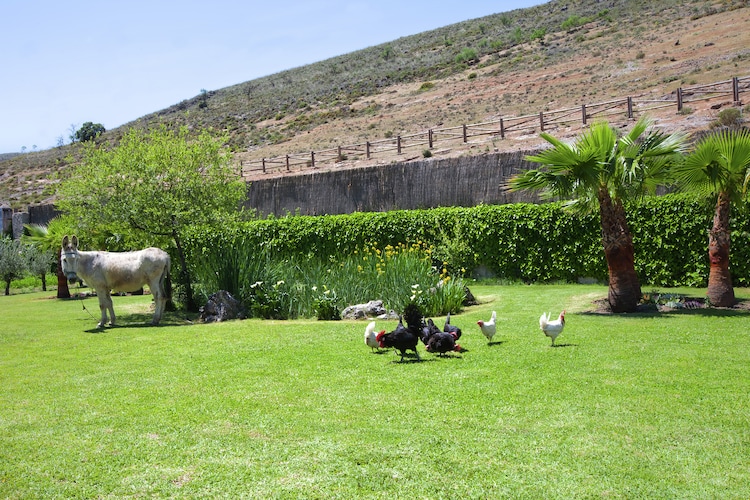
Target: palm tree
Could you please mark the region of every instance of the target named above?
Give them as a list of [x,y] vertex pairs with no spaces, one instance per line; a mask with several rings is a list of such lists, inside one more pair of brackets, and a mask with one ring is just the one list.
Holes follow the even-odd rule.
[[712,227],[709,232],[708,256],[710,265],[707,297],[711,304],[721,307],[731,307],[736,303],[729,266],[730,248],[730,211],[732,203],[738,201],[745,195],[750,181],[750,131],[746,129],[725,129],[706,136],[697,143],[695,148],[674,172],[683,189],[717,197]]
[[70,293],[67,279],[62,271],[61,260],[60,262],[62,248],[61,244],[63,236],[56,228],[55,219],[53,219],[48,226],[33,224],[24,225],[25,233],[22,239],[38,248],[41,252],[50,251],[54,251],[57,260],[56,273],[58,285],[57,288],[57,298],[70,298]]
[[511,179],[508,184],[512,190],[540,190],[546,199],[571,199],[569,206],[588,211],[600,210],[602,242],[609,273],[608,301],[613,312],[634,312],[642,296],[640,282],[634,266],[634,248],[624,209],[624,202],[655,191],[656,187],[666,183],[671,165],[678,159],[686,139],[683,133],[666,134],[653,130],[646,132],[653,122],[643,116],[624,137],[618,137],[617,131],[605,122],[594,123],[571,144],[565,143],[545,133],[540,134],[552,147],[525,159],[541,164],[544,168],[529,170]]

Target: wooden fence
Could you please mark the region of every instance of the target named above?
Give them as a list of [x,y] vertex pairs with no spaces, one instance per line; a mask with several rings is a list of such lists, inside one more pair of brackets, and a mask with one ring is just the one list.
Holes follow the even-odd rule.
[[537,128],[542,131],[554,129],[559,126],[587,125],[590,120],[614,116],[632,119],[637,115],[661,108],[675,107],[677,112],[683,111],[688,103],[731,97],[733,105],[741,105],[741,94],[750,91],[750,76],[746,76],[709,84],[677,89],[674,94],[658,99],[645,99],[629,97],[614,100],[553,111],[542,111],[537,114],[514,117],[506,117],[482,123],[431,129],[421,132],[357,144],[338,146],[334,148],[303,153],[291,153],[284,156],[241,161],[239,167],[242,176],[259,171],[266,172],[281,170],[290,171],[294,168],[314,168],[320,164],[341,162],[351,155],[359,155],[369,159],[376,155],[385,153],[402,155],[409,148],[433,149],[436,145],[459,141],[466,143],[473,137],[490,136],[505,139],[508,135],[524,133]]

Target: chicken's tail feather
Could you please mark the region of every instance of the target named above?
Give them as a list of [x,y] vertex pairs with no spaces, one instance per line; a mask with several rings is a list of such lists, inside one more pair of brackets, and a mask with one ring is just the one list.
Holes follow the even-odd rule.
[[543,329],[546,327],[549,320],[549,313],[542,313],[539,320],[540,328]]

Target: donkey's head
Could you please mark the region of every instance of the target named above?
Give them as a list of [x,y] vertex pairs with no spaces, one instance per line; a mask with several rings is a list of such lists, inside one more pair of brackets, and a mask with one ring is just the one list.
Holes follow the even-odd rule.
[[79,255],[78,250],[78,240],[75,235],[70,238],[66,235],[62,241],[61,261],[62,271],[71,284],[78,280],[77,272],[78,270]]

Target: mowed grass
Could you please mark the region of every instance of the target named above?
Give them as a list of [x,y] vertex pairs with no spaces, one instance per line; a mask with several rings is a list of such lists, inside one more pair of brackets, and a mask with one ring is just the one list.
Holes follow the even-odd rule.
[[[232,498],[750,498],[750,313],[746,311],[708,310],[636,315],[596,315],[591,301],[607,296],[605,287],[593,285],[507,286],[474,285],[470,289],[483,302],[451,318],[463,331],[463,353],[440,359],[419,346],[422,362],[399,362],[393,351],[374,353],[362,342],[366,322],[272,321],[250,320],[213,324],[189,323],[182,312],[169,314],[161,327],[144,326],[150,317],[150,296],[113,298],[121,326],[100,331],[80,302],[53,300],[54,291],[1,297],[0,376],[0,498],[228,497]],[[559,312],[568,309],[566,327],[555,349],[537,327],[541,311]],[[498,335],[490,346],[475,323],[487,318],[497,310]],[[86,308],[98,317],[97,299],[85,299]],[[378,327],[391,330],[397,322],[380,321]],[[738,297],[748,299],[750,290],[738,288]],[[701,297],[706,290],[679,290]]]

